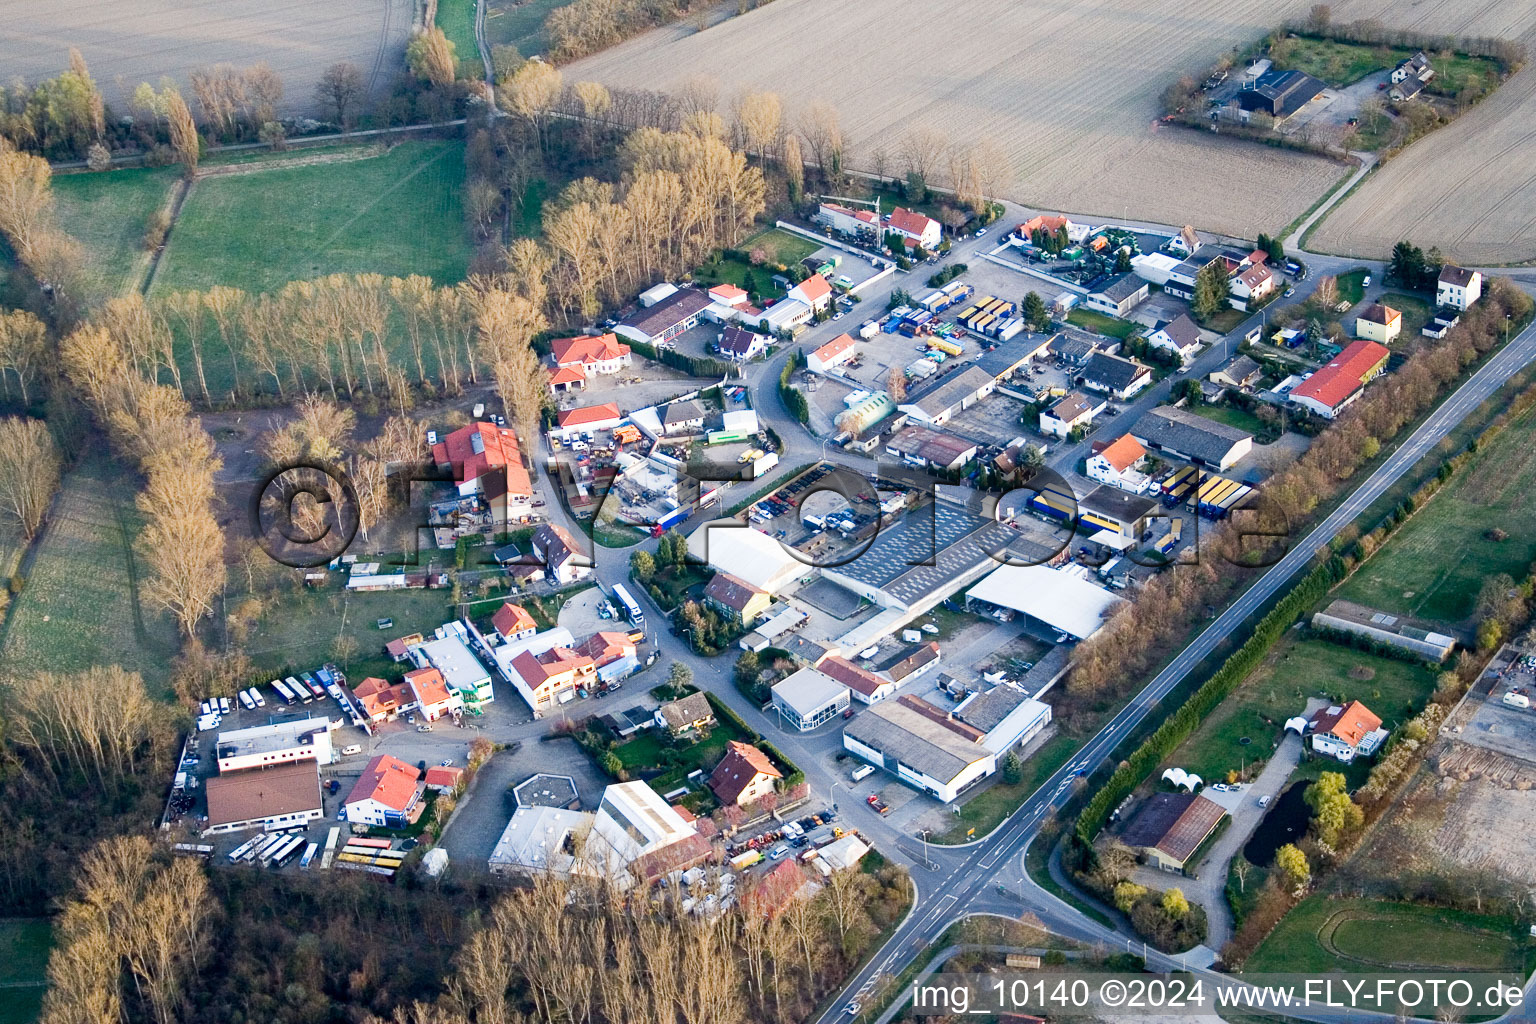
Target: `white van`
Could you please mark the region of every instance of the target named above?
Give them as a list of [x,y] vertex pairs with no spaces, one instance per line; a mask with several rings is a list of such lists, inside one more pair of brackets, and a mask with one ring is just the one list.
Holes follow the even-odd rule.
[[362,753],[363,747],[357,744],[352,744],[342,747],[341,754],[345,756],[355,755]]
[[873,766],[865,764],[855,769],[851,774],[852,781],[857,782],[862,780],[872,774],[875,770]]

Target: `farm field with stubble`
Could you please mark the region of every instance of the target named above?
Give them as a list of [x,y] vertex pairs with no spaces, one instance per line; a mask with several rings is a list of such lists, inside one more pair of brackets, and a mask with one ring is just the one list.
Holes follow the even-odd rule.
[[[1162,90],[1181,73],[1199,70],[1236,45],[1245,45],[1284,18],[1304,16],[1309,3],[1201,0],[1173,7],[1148,0],[1101,0],[1089,5],[1062,5],[1040,0],[971,0],[938,8],[921,0],[851,0],[838,6],[836,31],[806,32],[823,13],[816,0],[780,0],[700,32],[684,25],[664,27],[563,68],[567,81],[590,79],[629,89],[677,89],[690,74],[705,74],[720,83],[722,109],[739,90],[771,90],[781,95],[788,120],[818,98],[837,107],[850,147],[850,167],[869,169],[882,148],[890,167],[900,166],[901,138],[909,129],[935,131],[958,143],[987,137],[1007,154],[1014,173],[1004,198],[1062,211],[1183,224],[1250,237],[1292,221],[1346,172],[1342,165],[1327,159],[1182,129],[1152,127]],[[903,56],[918,39],[929,63]]]
[[69,47],[79,47],[107,101],[119,115],[127,113],[127,98],[141,81],[155,84],[166,74],[186,89],[191,69],[223,63],[245,66],[264,60],[285,82],[283,114],[309,114],[315,109],[314,86],[325,68],[336,61],[349,61],[358,67],[371,94],[379,95],[403,66],[403,51],[412,26],[413,0],[328,0],[323,4],[298,0],[206,0],[193,4],[180,0],[53,0],[6,5],[4,31],[0,31],[0,64],[7,82],[15,75],[31,83],[69,69]]
[[[1525,68],[1508,79],[1495,93],[1449,125],[1418,141],[1377,170],[1331,212],[1309,239],[1310,249],[1385,259],[1396,241],[1406,238],[1423,246],[1437,245],[1448,257],[1469,265],[1536,261],[1536,157],[1536,67],[1528,61]],[[1470,4],[1441,0],[1405,5],[1378,0],[1334,4],[1334,20],[1377,18],[1394,28],[1515,39],[1536,50],[1536,1],[1522,0],[1500,4]]]

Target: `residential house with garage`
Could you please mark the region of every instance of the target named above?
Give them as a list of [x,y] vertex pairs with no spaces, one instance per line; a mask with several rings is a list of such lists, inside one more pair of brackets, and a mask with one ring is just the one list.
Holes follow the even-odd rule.
[[567,703],[577,696],[578,688],[595,688],[596,667],[591,658],[579,654],[567,647],[554,647],[536,654],[530,650],[524,650],[511,659],[510,665],[516,687],[538,717],[560,704]]
[[1187,314],[1181,314],[1172,321],[1165,323],[1147,337],[1148,344],[1152,347],[1169,353],[1177,357],[1181,364],[1188,363],[1199,351],[1202,341],[1200,329]]
[[767,350],[768,339],[765,335],[730,324],[724,328],[718,341],[720,353],[730,360],[738,362],[748,362]]
[[1441,270],[1437,280],[1437,302],[1439,306],[1463,310],[1469,309],[1482,295],[1483,278],[1481,272],[1452,265],[1444,265]]
[[344,802],[345,819],[350,823],[389,828],[403,828],[410,824],[418,814],[424,789],[420,770],[390,755],[377,755],[369,761]]
[[893,681],[861,667],[839,656],[832,655],[824,658],[816,664],[817,670],[849,688],[853,700],[866,704],[874,704],[894,694],[898,685]]
[[427,722],[435,721],[441,717],[463,711],[463,698],[449,688],[441,672],[436,667],[426,667],[405,672],[405,682],[420,713]]
[[702,430],[705,419],[705,410],[697,401],[690,399],[670,403],[662,407],[660,418],[664,433],[668,435],[696,433]]
[[518,640],[533,636],[538,632],[537,624],[530,613],[520,604],[507,602],[493,614],[491,621],[494,629],[507,641]]
[[354,699],[370,722],[377,723],[393,720],[400,715],[414,709],[415,697],[406,683],[391,684],[382,678],[368,677],[360,681],[352,690]]
[[832,287],[820,273],[811,275],[788,291],[787,296],[789,300],[802,302],[818,313],[826,310],[833,300]]
[[620,342],[614,333],[607,333],[596,336],[585,336],[557,339],[551,342],[551,361],[556,369],[579,368],[587,378],[599,375],[612,375],[629,365],[631,360],[631,350],[629,346]]
[[1143,494],[1150,485],[1150,477],[1139,469],[1147,456],[1146,449],[1130,434],[1125,434],[1114,441],[1097,449],[1086,461],[1086,473],[1089,478],[1116,487],[1134,494]]
[[1050,407],[1039,414],[1039,430],[1048,436],[1066,438],[1074,429],[1081,428],[1085,429],[1091,425],[1095,416],[1103,411],[1107,404],[1103,398],[1080,391],[1069,391]]
[[591,659],[595,667],[598,682],[612,686],[639,668],[636,644],[631,633],[612,631],[599,631],[592,634],[573,648],[576,654]]
[[1153,379],[1151,369],[1145,365],[1122,357],[1100,353],[1091,357],[1078,373],[1078,380],[1085,387],[1109,394],[1119,400],[1127,400],[1151,384]]
[[1207,379],[1212,383],[1222,386],[1246,391],[1257,385],[1264,375],[1263,367],[1255,360],[1245,355],[1240,355],[1225,366],[1209,374]]
[[1229,279],[1229,303],[1233,308],[1244,311],[1255,308],[1274,293],[1278,287],[1276,275],[1263,260],[1264,253],[1256,253],[1257,259],[1251,258],[1232,273]]
[[784,777],[781,771],[763,751],[747,743],[732,740],[727,743],[725,754],[712,772],[708,785],[723,805],[748,806],[773,793],[776,786]]

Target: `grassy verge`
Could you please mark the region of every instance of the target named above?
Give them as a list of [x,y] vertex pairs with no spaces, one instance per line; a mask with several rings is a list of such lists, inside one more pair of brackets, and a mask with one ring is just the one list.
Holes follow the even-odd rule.
[[1040,887],[1101,924],[1113,928],[1115,924],[1112,919],[1095,906],[1079,897],[1075,892],[1058,884],[1049,871],[1048,859],[1055,840],[1041,836],[1029,845],[1025,860],[1026,870],[1031,880]]
[[1258,437],[1272,433],[1272,429],[1251,412],[1231,405],[1221,404],[1192,403],[1188,410],[1207,419],[1241,429]]
[[490,0],[487,5],[485,28],[488,45],[512,45],[523,57],[530,57],[544,52],[549,47],[544,25],[549,13],[556,8],[565,5],[570,0]]
[[86,248],[83,265],[89,287],[97,298],[107,298],[137,283],[134,275],[144,267],[146,230],[153,215],[164,206],[179,175],[179,167],[160,168],[130,168],[97,173],[85,172],[56,175],[52,182],[59,225]]
[[1123,340],[1136,330],[1136,325],[1130,321],[1122,320],[1091,310],[1079,307],[1068,313],[1067,321],[1074,325],[1107,336]]
[[1364,288],[1363,281],[1367,274],[1365,268],[1358,268],[1336,276],[1336,281],[1340,300],[1345,301],[1353,305],[1358,303],[1364,298]]
[[936,845],[963,843],[986,835],[1018,808],[1025,799],[1057,770],[1069,760],[1079,743],[1078,738],[1060,732],[1046,742],[1024,762],[1024,775],[1018,783],[1010,784],[999,780],[960,805],[959,812],[948,829],[930,836],[930,842]]
[[[470,64],[479,69],[480,63],[474,32],[476,0],[438,0],[435,19],[436,25],[454,45],[456,58],[463,64]],[[459,76],[465,76],[462,69]]]

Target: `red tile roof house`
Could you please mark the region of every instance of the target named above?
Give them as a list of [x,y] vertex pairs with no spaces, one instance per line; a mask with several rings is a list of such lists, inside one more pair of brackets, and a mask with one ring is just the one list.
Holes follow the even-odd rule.
[[533,497],[532,479],[523,464],[518,440],[513,430],[485,422],[477,422],[454,431],[433,447],[433,460],[442,471],[452,471],[460,496],[478,495],[486,501],[496,521],[503,522],[526,515]]
[[587,375],[580,365],[561,368],[557,368],[550,371],[548,386],[552,394],[565,393],[576,390],[584,389],[587,383]]
[[938,222],[920,213],[897,206],[886,220],[886,230],[900,235],[908,248],[920,245],[925,249],[931,251],[935,250],[941,242],[942,228]]
[[564,437],[577,433],[613,429],[623,422],[623,415],[616,403],[605,403],[600,405],[574,408],[560,413],[557,418],[557,429],[551,432]]
[[459,694],[449,689],[441,672],[435,666],[413,670],[405,673],[405,681],[422,715],[429,723],[445,715],[463,710],[463,700]]
[[776,783],[784,778],[782,773],[761,750],[743,742],[732,740],[727,743],[726,752],[710,776],[709,786],[721,803],[747,806],[774,792]]
[[587,376],[616,374],[631,362],[631,347],[620,342],[615,334],[607,333],[599,336],[582,336],[555,340],[551,342],[551,357],[556,368],[562,369],[580,367]]
[[867,704],[874,704],[894,694],[897,688],[897,683],[866,670],[838,656],[827,656],[815,666],[817,670],[848,687],[854,700]]
[[404,828],[420,815],[423,787],[418,769],[390,755],[377,755],[369,761],[344,803],[346,818],[349,822],[388,828]]
[[1357,700],[1344,705],[1335,705],[1318,711],[1309,723],[1311,744],[1314,751],[1331,756],[1342,762],[1351,762],[1357,754],[1369,756],[1377,750],[1386,737],[1386,731],[1381,729],[1382,720]]
[[400,714],[414,707],[414,696],[406,683],[391,684],[379,677],[366,677],[353,690],[353,695],[370,721],[377,723],[394,719]]
[[538,627],[531,615],[522,605],[508,602],[494,613],[491,620],[494,628],[505,640],[510,641],[532,636],[538,632]]
[[458,784],[464,773],[464,769],[456,766],[434,766],[428,768],[424,780],[426,788],[441,792],[451,792]]
[[818,311],[825,309],[832,300],[832,287],[821,274],[814,274],[788,291],[788,298],[800,301]]
[[1362,393],[1365,384],[1383,372],[1391,352],[1384,345],[1368,340],[1360,340],[1352,343],[1310,377],[1292,390],[1289,397],[1292,402],[1330,419]]
[[791,856],[757,878],[757,883],[746,890],[742,897],[742,905],[748,910],[769,918],[775,917],[797,899],[810,899],[822,888],[818,883],[810,879],[797,860]]

